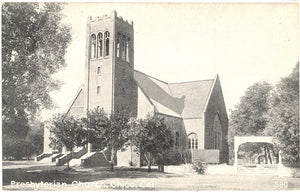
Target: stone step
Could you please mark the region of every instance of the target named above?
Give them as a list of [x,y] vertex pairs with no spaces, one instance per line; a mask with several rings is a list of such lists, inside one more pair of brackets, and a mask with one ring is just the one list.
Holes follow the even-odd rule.
[[81,159],[73,159],[69,162],[69,166],[72,167],[80,167],[81,165]]

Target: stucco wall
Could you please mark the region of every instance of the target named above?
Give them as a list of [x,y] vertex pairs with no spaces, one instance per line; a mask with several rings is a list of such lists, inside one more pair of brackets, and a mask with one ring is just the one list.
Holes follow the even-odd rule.
[[138,86],[138,102],[137,107],[138,109],[137,114],[137,118],[146,118],[149,113],[153,113],[154,112],[154,108],[144,94],[140,88]]
[[194,118],[192,119],[185,119],[183,120],[187,135],[189,135],[191,133],[196,133],[198,138],[198,149],[204,149],[204,133],[203,120],[199,118]]

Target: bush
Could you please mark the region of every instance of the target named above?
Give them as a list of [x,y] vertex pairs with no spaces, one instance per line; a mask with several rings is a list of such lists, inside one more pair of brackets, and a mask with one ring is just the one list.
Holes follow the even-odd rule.
[[194,162],[192,165],[193,170],[197,172],[197,174],[201,174],[202,175],[206,173],[207,166],[205,164],[201,162]]

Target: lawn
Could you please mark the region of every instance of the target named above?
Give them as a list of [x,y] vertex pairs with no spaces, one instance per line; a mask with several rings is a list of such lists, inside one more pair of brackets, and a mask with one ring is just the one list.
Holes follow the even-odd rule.
[[65,167],[60,166],[32,164],[30,167],[28,163],[22,169],[20,163],[16,169],[11,163],[10,165],[3,163],[3,189],[6,190],[88,190],[162,190],[221,190],[300,190],[300,178],[294,178],[271,176],[248,176],[226,175],[203,175],[185,174],[163,173],[159,173],[155,171],[148,173],[146,169],[116,167],[114,172],[110,172],[108,168],[78,168],[72,171],[64,171]]

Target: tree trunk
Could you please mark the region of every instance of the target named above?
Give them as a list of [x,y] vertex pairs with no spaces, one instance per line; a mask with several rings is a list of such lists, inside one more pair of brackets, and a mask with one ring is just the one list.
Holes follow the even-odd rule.
[[147,162],[148,168],[148,172],[151,172],[151,162]]
[[270,152],[270,150],[271,149],[267,148],[268,156],[270,164],[272,164],[272,160]]
[[113,172],[114,172],[114,165],[113,161],[111,161],[110,166],[110,171]]
[[267,147],[264,147],[264,154],[265,160],[265,164],[268,164],[268,160],[267,151]]
[[110,171],[113,172],[114,172],[114,160],[116,153],[115,155],[115,151],[113,147],[112,146],[111,153],[110,166]]

